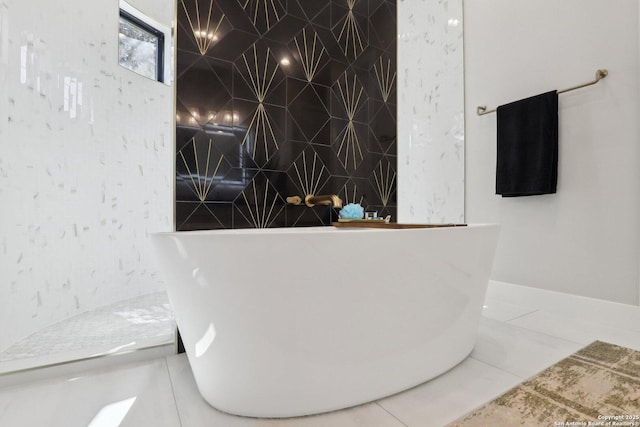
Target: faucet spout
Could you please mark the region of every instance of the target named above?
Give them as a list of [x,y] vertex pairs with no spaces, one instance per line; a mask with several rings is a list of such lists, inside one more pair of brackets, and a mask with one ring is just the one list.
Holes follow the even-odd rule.
[[342,199],[338,197],[338,196],[334,194],[328,195],[320,195],[316,196],[312,195],[307,195],[304,200],[307,207],[312,207],[315,205],[326,205],[331,206],[334,208],[342,208]]

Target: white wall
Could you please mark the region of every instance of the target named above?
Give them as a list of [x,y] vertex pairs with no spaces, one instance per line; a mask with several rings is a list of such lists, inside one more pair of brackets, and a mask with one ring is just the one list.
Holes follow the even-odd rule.
[[[163,288],[147,237],[149,232],[171,230],[173,221],[173,127],[173,87],[148,80],[117,65],[118,22],[118,1],[49,0],[4,0],[0,5],[0,322],[0,349],[45,326],[82,311]],[[149,12],[155,20],[170,26],[173,20],[173,2],[165,1],[161,9],[154,0],[139,0],[130,2],[144,11],[147,5],[153,8]]]
[[[639,304],[640,171],[639,111],[639,67],[638,0],[622,0],[606,2],[598,0],[489,0],[465,2],[466,168],[466,218],[468,222],[499,222],[503,226],[492,276],[495,280],[631,304]],[[492,114],[479,117],[475,113],[476,106],[486,104],[489,108],[554,89],[562,89],[593,79],[597,68],[608,68],[610,75],[597,85],[559,95],[559,161],[557,194],[522,198],[502,198],[495,195],[496,117]]]
[[464,104],[462,0],[453,0],[437,2],[429,0],[398,1],[398,77],[397,81],[398,99],[398,221],[408,223],[443,223],[464,221]]

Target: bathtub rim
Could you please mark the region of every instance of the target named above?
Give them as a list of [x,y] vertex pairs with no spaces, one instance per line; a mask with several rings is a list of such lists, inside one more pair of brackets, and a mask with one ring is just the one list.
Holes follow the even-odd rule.
[[441,226],[429,228],[417,228],[395,229],[355,227],[335,227],[330,225],[324,226],[296,227],[251,228],[219,229],[173,231],[150,232],[150,236],[162,236],[219,235],[257,235],[261,234],[268,235],[284,235],[293,234],[295,235],[340,233],[391,232],[398,233],[429,232],[457,229],[480,228],[491,227],[496,226],[500,229],[500,223],[467,223],[464,227],[460,226]]

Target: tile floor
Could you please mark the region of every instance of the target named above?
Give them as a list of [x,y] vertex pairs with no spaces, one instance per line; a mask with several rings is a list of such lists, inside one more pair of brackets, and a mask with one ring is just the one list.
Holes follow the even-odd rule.
[[492,282],[487,298],[476,346],[470,357],[448,372],[426,383],[404,392],[365,405],[321,415],[281,420],[263,420],[238,417],[219,412],[205,403],[199,395],[185,355],[172,355],[120,365],[98,367],[88,371],[66,374],[51,378],[34,380],[0,388],[0,426],[34,426],[97,427],[160,426],[183,427],[215,426],[228,427],[244,426],[253,427],[293,426],[300,427],[388,427],[415,426],[433,427],[442,426],[497,396],[532,375],[597,339],[640,350],[640,308]]
[[166,292],[162,291],[148,294],[122,301],[81,314],[49,326],[19,341],[0,353],[0,373],[48,365],[70,360],[77,360],[101,354],[107,354],[125,350],[132,350],[173,342],[175,333],[175,322]]

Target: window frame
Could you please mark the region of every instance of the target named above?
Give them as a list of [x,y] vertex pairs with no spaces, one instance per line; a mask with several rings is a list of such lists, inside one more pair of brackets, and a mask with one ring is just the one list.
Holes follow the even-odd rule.
[[[166,63],[171,59],[172,55],[171,51],[172,41],[172,30],[168,27],[159,23],[132,6],[124,0],[120,0],[119,5],[118,34],[120,31],[120,19],[123,19],[142,30],[151,34],[157,38],[158,42],[158,46],[156,54],[156,81],[169,85],[171,84],[172,76],[172,71],[170,65]],[[118,58],[119,65],[133,72],[136,72],[121,64]]]

